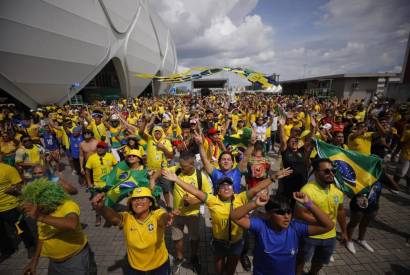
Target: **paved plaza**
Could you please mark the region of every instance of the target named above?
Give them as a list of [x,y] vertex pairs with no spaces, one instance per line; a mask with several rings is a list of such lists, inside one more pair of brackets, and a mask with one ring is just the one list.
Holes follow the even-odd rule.
[[[376,250],[372,254],[356,244],[357,254],[352,256],[342,245],[338,244],[334,257],[334,262],[324,268],[319,274],[410,274],[410,243],[409,239],[410,227],[410,196],[403,193],[395,195],[384,188],[380,202],[381,208],[375,221],[371,223],[367,235],[368,242]],[[126,261],[126,250],[122,231],[115,227],[107,228],[94,226],[95,216],[91,209],[89,194],[85,193],[85,189],[80,189],[79,194],[73,197],[81,206],[81,222],[88,237],[90,245],[95,254],[99,274],[122,274],[122,268]],[[212,251],[209,244],[211,239],[209,217],[207,213],[201,223],[201,234],[200,257],[202,264],[202,274],[215,274]],[[28,262],[26,251],[21,242],[20,249],[12,257],[0,264],[0,275],[22,274],[22,270]],[[39,263],[38,274],[47,274],[48,259],[41,258]],[[178,274],[195,274],[191,271],[188,261]],[[77,182],[77,176],[73,176],[69,171],[65,171],[65,177],[73,182]],[[172,256],[173,250],[169,231],[167,237],[167,246]],[[244,271],[239,263],[236,274],[251,274]],[[189,250],[186,246],[185,256],[189,258]]]

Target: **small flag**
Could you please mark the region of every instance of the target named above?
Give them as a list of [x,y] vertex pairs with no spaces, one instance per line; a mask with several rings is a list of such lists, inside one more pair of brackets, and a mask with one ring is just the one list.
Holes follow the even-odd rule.
[[106,194],[105,205],[111,207],[123,199],[127,197],[132,190],[138,187],[149,187],[148,174],[147,169],[139,170],[131,170],[125,161],[122,161],[115,166],[110,173],[102,178],[106,183],[106,186],[104,187]]
[[382,160],[375,156],[369,156],[361,154],[355,151],[347,150],[324,142],[319,140],[315,140],[317,152],[320,158],[328,158],[333,161],[334,165],[337,170],[335,177],[335,182],[340,190],[350,197],[359,194],[369,193],[373,184],[377,182],[382,172]]
[[251,139],[252,133],[252,129],[250,128],[244,128],[243,131],[242,135],[240,135],[240,137],[225,135],[223,142],[226,144],[235,145],[241,147],[247,147]]

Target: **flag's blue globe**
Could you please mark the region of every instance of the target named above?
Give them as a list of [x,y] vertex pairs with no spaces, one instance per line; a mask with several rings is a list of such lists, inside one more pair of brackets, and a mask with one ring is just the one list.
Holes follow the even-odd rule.
[[118,177],[120,180],[124,180],[128,178],[129,177],[129,173],[126,171],[124,172],[122,172]]
[[355,186],[356,184],[356,174],[353,168],[346,162],[342,160],[335,160],[334,163],[338,172],[344,181],[348,183],[350,185]]

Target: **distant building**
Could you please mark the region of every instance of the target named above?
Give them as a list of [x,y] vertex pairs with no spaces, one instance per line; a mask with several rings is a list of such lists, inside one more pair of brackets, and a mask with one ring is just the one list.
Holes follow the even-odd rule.
[[150,79],[136,78],[135,73],[144,73],[163,76],[175,72],[177,67],[177,59],[175,46],[169,28],[155,12],[150,8],[148,0],[111,1],[107,0],[87,0],[79,1],[5,0],[0,2],[0,18],[1,22],[0,35],[0,96],[7,95],[32,108],[40,104],[62,104],[84,89],[81,95],[87,101],[102,99],[115,99],[119,97],[133,97],[152,94],[157,95],[169,89],[169,84],[155,82]]
[[323,76],[293,80],[281,81],[281,84],[283,88],[283,94],[311,95],[316,96],[335,96],[339,98],[349,98],[353,99],[360,98],[369,98],[375,95],[386,94],[387,91],[390,84],[400,81],[400,74],[396,73],[371,73],[365,74],[353,73],[351,74],[342,74]]
[[408,100],[410,97],[410,34],[409,32],[409,37],[407,43],[407,47],[403,63],[399,81],[390,84],[388,88],[387,95],[389,97],[395,98],[397,101],[402,102]]

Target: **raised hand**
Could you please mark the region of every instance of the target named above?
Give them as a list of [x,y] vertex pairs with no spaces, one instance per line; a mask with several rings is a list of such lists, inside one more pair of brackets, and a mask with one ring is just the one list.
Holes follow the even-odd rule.
[[288,168],[279,170],[279,171],[274,174],[274,176],[276,179],[280,179],[288,176],[293,173],[293,171],[289,166]]
[[293,194],[293,198],[294,198],[296,202],[298,202],[303,205],[304,205],[310,201],[310,198],[305,193],[299,192],[294,192]]
[[269,193],[267,189],[262,189],[256,196],[255,204],[259,207],[263,206],[267,204],[269,200]]
[[100,210],[104,207],[104,203],[105,195],[102,193],[98,193],[97,196],[96,194],[92,200],[92,205],[95,210]]
[[162,170],[162,176],[166,179],[173,182],[177,181],[178,177],[175,173],[170,171],[164,170]]
[[167,227],[171,226],[173,222],[175,217],[180,215],[181,213],[180,209],[175,209],[177,210],[174,210],[168,214],[168,220],[166,225]]
[[40,212],[38,208],[37,204],[28,203],[24,203],[22,206],[22,208],[26,216],[31,218],[35,220],[37,220],[40,215]]

